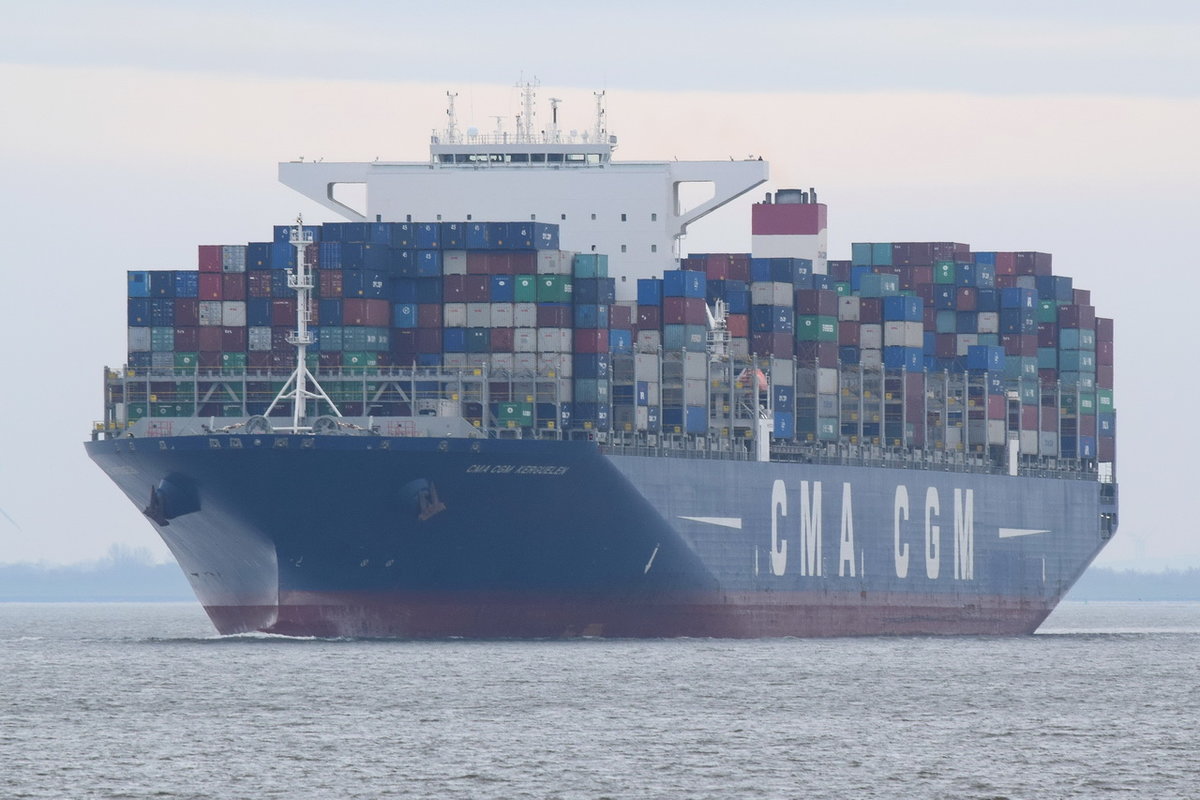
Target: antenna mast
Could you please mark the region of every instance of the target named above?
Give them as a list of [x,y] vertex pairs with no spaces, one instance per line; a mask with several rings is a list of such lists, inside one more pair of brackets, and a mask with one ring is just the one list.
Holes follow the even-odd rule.
[[446,138],[448,143],[453,144],[459,143],[459,136],[457,128],[457,124],[455,104],[455,99],[458,95],[447,90],[446,95],[448,99],[446,112],[447,118]]
[[518,124],[518,141],[527,143],[533,141],[533,130],[535,89],[538,84],[536,77],[532,81],[517,85],[522,89],[522,98],[523,112]]
[[[292,374],[265,412],[265,416],[269,417],[274,407],[282,401],[291,400],[293,404],[292,427],[283,429],[295,433],[312,430],[302,424],[306,417],[306,406],[309,399],[324,400],[337,417],[343,416],[307,367],[307,346],[314,342],[313,334],[307,329],[310,318],[311,294],[313,287],[312,276],[306,262],[306,247],[313,243],[312,232],[304,230],[302,217],[298,215],[296,226],[291,230],[290,242],[296,249],[296,270],[288,270],[288,286],[297,292],[297,329],[288,335],[287,341],[297,347],[297,364]],[[311,382],[312,389],[307,388]]]
[[596,99],[596,115],[593,140],[598,143],[607,143],[606,114],[604,103],[605,91],[593,92]]

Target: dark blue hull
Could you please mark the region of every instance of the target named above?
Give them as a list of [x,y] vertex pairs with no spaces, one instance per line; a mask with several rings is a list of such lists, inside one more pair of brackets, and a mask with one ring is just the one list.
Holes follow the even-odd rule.
[[1100,515],[1115,512],[1094,481],[905,469],[605,455],[591,442],[394,438],[363,436],[220,435],[108,440],[87,443],[88,453],[158,528],[221,633],[260,630],[306,635],[443,637],[676,636],[804,636],[916,633],[1026,633],[1034,630],[1106,542]]

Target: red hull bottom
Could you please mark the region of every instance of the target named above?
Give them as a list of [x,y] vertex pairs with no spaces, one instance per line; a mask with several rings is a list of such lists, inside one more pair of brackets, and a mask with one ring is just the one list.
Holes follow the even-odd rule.
[[1004,597],[921,594],[844,595],[818,592],[810,593],[760,593],[659,597],[634,602],[608,599],[514,596],[444,597],[306,593],[285,593],[279,606],[206,606],[206,611],[221,634],[258,631],[297,636],[385,638],[568,638],[584,636],[623,638],[713,637],[718,638],[812,637],[883,635],[1013,635],[1033,633],[1053,608],[1047,601]]

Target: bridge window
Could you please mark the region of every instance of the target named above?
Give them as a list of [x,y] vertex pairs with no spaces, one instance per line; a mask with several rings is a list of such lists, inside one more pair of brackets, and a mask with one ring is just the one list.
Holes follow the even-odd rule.
[[561,220],[565,221],[567,219],[567,215],[564,213],[563,212],[560,216]]
[[528,163],[530,159],[529,154],[523,153],[515,153],[510,156],[512,163]]
[[657,251],[657,245],[655,244],[651,244],[650,249],[651,253],[656,253]]
[[622,254],[627,252],[627,245],[623,244],[620,246]]
[[596,220],[597,216],[595,213],[592,213],[591,216],[591,220],[594,221]]
[[531,162],[536,163],[545,163],[546,159],[546,155],[542,153],[534,153],[530,154],[530,158]]
[[588,164],[596,164],[600,163],[601,157],[599,154],[587,154],[586,159]]
[[547,161],[553,163],[562,163],[564,159],[562,153],[548,153],[547,156]]
[[651,220],[652,222],[657,221],[657,214],[655,213],[651,213]]
[[583,163],[585,160],[585,155],[577,153],[571,153],[566,155],[566,161],[573,163]]
[[620,216],[620,220],[623,222],[627,222],[627,214],[623,212]]

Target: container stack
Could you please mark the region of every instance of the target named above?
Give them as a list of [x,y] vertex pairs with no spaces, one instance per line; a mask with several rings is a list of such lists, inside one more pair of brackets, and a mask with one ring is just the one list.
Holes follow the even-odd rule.
[[[1115,457],[1112,321],[1096,317],[1089,293],[1053,272],[1050,254],[1034,252],[972,252],[967,244],[947,242],[855,243],[850,261],[827,261],[827,273],[816,274],[811,259],[714,252],[689,256],[658,278],[638,280],[636,302],[618,303],[605,254],[561,252],[554,224],[471,222],[335,223],[312,227],[306,259],[315,269],[317,298],[309,313],[318,341],[310,350],[310,366],[321,376],[362,375],[330,392],[347,416],[404,416],[428,411],[387,386],[386,371],[394,367],[457,369],[486,377],[484,391],[454,393],[455,408],[479,427],[738,438],[756,435],[737,408],[770,407],[779,442],[830,443],[982,453],[1014,441],[1027,456],[1110,461]],[[129,272],[129,369],[150,376],[145,397],[131,398],[131,416],[232,416],[263,412],[290,372],[294,360],[295,294],[286,283],[296,257],[287,226],[278,226],[271,242],[200,247],[196,271]],[[710,317],[723,305],[728,335],[726,358],[710,358]],[[770,376],[769,394],[747,394],[747,373]],[[246,376],[242,383],[215,379],[230,374]]]

